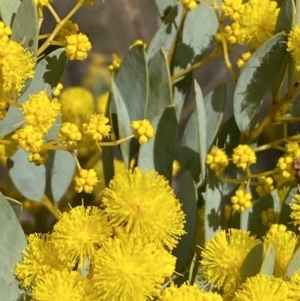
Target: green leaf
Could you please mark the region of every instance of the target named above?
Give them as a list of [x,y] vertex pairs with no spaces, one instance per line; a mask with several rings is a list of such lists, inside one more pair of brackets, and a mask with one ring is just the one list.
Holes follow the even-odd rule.
[[163,20],[166,17],[172,8],[178,1],[176,0],[156,0],[156,5],[160,16]]
[[234,109],[234,116],[238,127],[240,131],[249,130],[253,129],[256,125],[260,111],[262,100],[265,94],[271,87],[277,75],[277,70],[281,68],[282,59],[286,56],[286,36],[283,32],[274,36],[254,52],[245,66],[242,70],[235,88],[233,101]]
[[247,255],[242,265],[240,272],[241,278],[243,283],[248,277],[252,277],[258,274],[260,270],[261,264],[263,260],[263,254],[264,250],[263,245],[264,244],[260,243],[259,244],[252,248],[250,252]]
[[[132,130],[130,126],[131,124],[131,120],[129,116],[125,102],[119,90],[114,81],[113,81],[111,86],[112,92],[112,105],[115,105],[116,110],[118,118],[118,126],[119,134],[120,138],[124,138],[131,135],[132,134]],[[130,142],[128,141],[124,141],[126,142],[122,142],[120,146],[124,162],[127,168],[129,167],[130,159]]]
[[300,23],[300,0],[296,0],[296,10],[295,21],[295,25],[299,25]]
[[20,202],[12,198],[5,196],[6,199],[12,208],[15,213],[17,217],[20,216],[21,213],[23,209],[23,204]]
[[154,150],[154,161],[155,169],[159,174],[164,175],[171,183],[172,175],[172,167],[174,159],[175,154],[175,150],[177,127],[177,120],[174,107],[167,107],[164,111],[161,117],[157,126],[157,130],[155,135]]
[[46,180],[46,176],[45,165],[37,166],[34,164],[29,162],[27,158],[28,154],[24,150],[20,148],[11,158],[11,166],[9,170],[9,174],[14,184],[19,191],[27,198],[34,201],[39,201],[41,200],[45,190]]
[[11,40],[12,40],[20,44],[29,51],[36,57],[38,46],[39,23],[37,11],[37,6],[34,0],[22,0],[21,4],[20,4],[13,22],[12,27],[12,31]]
[[194,182],[189,172],[187,170],[180,178],[178,182],[178,187],[175,191],[177,197],[182,205],[182,209],[186,216],[185,218],[186,222],[184,226],[186,233],[180,240],[177,246],[173,251],[173,255],[177,258],[176,265],[176,271],[181,270],[191,255],[196,231],[197,213],[197,190]]
[[275,28],[275,33],[278,33],[284,31],[285,33],[289,33],[293,25],[293,22],[295,14],[295,5],[293,0],[284,0],[282,4],[281,5]]
[[145,118],[152,120],[156,115],[161,114],[166,107],[172,104],[173,100],[172,95],[172,88],[170,78],[170,74],[166,57],[163,50],[161,49],[150,59],[148,63],[149,77],[149,95],[148,100],[146,106]]
[[1,0],[0,3],[0,13],[2,21],[4,22],[6,26],[12,26],[12,23],[14,18],[21,3],[21,0]]
[[7,301],[15,301],[21,296],[24,291],[20,291],[19,284],[14,275],[15,264],[22,260],[21,252],[27,245],[26,238],[24,234],[20,224],[17,218],[15,213],[1,192],[0,194],[0,242],[1,240],[0,249],[0,283],[1,299]]
[[223,194],[218,177],[216,176],[214,172],[209,169],[207,173],[207,181],[205,199],[205,218],[204,222],[205,234],[205,241],[209,241],[218,232],[224,228],[224,213]]
[[189,273],[189,277],[188,282],[192,285],[193,285],[196,279],[200,265],[200,255],[196,253],[195,252],[193,258],[192,262],[190,266]]
[[[24,102],[29,99],[29,95],[37,93],[43,90],[46,91],[47,95],[50,96],[57,85],[59,81],[64,70],[65,66],[67,60],[64,51],[65,50],[61,48],[52,52],[41,60],[38,64],[36,68],[34,77],[30,83],[27,89],[18,100],[18,103],[22,104]],[[0,122],[0,136],[4,136],[11,133],[19,127],[20,127],[23,121],[23,116],[19,108],[17,108],[10,106],[6,118]]]
[[167,56],[173,44],[173,42],[176,37],[181,21],[183,13],[183,7],[181,3],[177,3],[177,5],[173,7],[166,17],[163,21],[160,27],[156,33],[149,46],[147,52],[147,58],[148,60],[156,54],[162,47],[165,52]]
[[120,94],[121,95],[131,121],[141,119],[144,117],[146,102],[147,104],[148,90],[148,73],[145,54],[143,45],[137,45],[130,50],[125,57],[117,74],[114,80],[115,86],[117,87]]
[[271,243],[265,253],[261,267],[259,272],[262,274],[264,274],[272,276],[273,274],[275,262],[275,258],[276,250],[275,246],[272,244]]
[[185,19],[183,28],[182,33],[182,38],[180,42],[177,46],[176,52],[174,60],[174,74],[185,69],[189,67],[193,64],[201,59],[201,55],[208,49],[212,42],[215,42],[215,35],[218,30],[219,24],[216,15],[213,8],[205,3],[201,3],[201,5],[199,5],[194,9],[189,11]]
[[75,164],[74,160],[72,156],[69,152],[63,151],[49,151],[48,158],[46,164],[46,186],[45,191],[50,200],[53,200],[57,202],[60,200],[67,190],[73,178],[75,170]]
[[225,107],[226,99],[226,84],[222,84],[218,86],[204,97],[205,115],[206,121],[207,119],[206,126],[206,152],[208,152],[212,146],[219,131],[222,119],[223,119],[223,112]]
[[300,269],[300,246],[298,246],[298,247],[294,253],[287,267],[285,277],[286,279],[290,279],[294,274],[296,271]]

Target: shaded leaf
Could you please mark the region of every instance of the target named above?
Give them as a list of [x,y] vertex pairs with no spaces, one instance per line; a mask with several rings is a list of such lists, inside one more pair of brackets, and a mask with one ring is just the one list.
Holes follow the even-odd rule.
[[[148,92],[148,74],[145,54],[143,45],[137,45],[130,49],[125,57],[117,74],[114,80],[115,85],[118,89],[119,93],[122,97],[123,101],[128,113],[130,120],[135,120],[142,119],[144,115],[145,111],[145,107],[147,102]],[[118,119],[120,122],[120,117],[118,114]]]
[[272,244],[271,243],[265,253],[261,267],[259,272],[262,274],[264,274],[272,276],[273,274],[275,262],[275,258],[276,250],[275,246]]
[[12,23],[14,18],[21,3],[21,0],[1,0],[0,3],[0,13],[2,21],[4,22],[6,26],[12,26]]
[[15,17],[12,25],[12,29],[11,40],[12,40],[20,44],[34,55],[35,58],[37,52],[38,44],[39,24],[37,10],[37,6],[34,0],[23,0],[19,6]]
[[22,295],[23,291],[19,287],[19,283],[16,279],[14,275],[14,269],[17,262],[21,261],[22,258],[21,253],[24,248],[26,248],[27,244],[25,235],[17,218],[13,210],[1,192],[0,194],[0,242],[1,240],[0,249],[0,283],[1,299],[7,301],[16,301]]
[[15,213],[17,217],[20,216],[21,213],[23,209],[23,204],[20,202],[12,198],[5,196],[6,199],[12,208]]
[[149,79],[149,95],[146,106],[145,114],[145,118],[152,120],[155,116],[159,114],[161,115],[166,107],[172,104],[173,100],[172,95],[172,88],[170,78],[170,74],[167,60],[164,53],[162,49],[150,59],[148,63]]
[[178,1],[176,0],[156,0],[155,2],[160,16],[163,20],[166,17],[172,8]]
[[279,15],[278,15],[275,29],[275,33],[278,33],[284,31],[285,33],[289,33],[293,25],[294,15],[295,17],[295,5],[293,0],[284,0],[280,7]]
[[285,278],[289,279],[293,276],[296,271],[300,269],[300,248],[298,245],[298,247],[294,253],[287,267],[286,271]]
[[270,89],[275,79],[278,75],[277,74],[278,69],[282,69],[281,66],[282,59],[286,56],[286,36],[283,32],[274,36],[254,52],[245,66],[242,70],[235,88],[233,104],[234,104],[234,116],[238,127],[241,132],[247,129],[253,129],[256,125],[260,111],[260,107],[264,96],[268,89]]
[[186,216],[185,217],[186,222],[184,226],[186,233],[180,240],[177,246],[173,251],[173,255],[177,258],[176,265],[176,271],[181,270],[188,259],[191,256],[196,229],[197,211],[197,192],[195,184],[189,172],[187,171],[181,176],[179,180],[178,187],[175,191],[177,197],[182,205],[182,209]]

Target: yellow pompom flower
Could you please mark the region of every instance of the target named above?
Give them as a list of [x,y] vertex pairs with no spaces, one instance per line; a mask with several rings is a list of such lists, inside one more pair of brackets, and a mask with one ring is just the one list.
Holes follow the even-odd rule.
[[30,163],[34,163],[37,166],[39,166],[43,164],[47,161],[48,157],[48,151],[43,149],[39,152],[34,153],[30,155],[29,154],[28,160]]
[[275,208],[266,208],[268,209],[261,212],[261,216],[262,224],[265,226],[270,228],[273,224],[277,224],[279,219],[279,212],[275,212],[274,209]]
[[79,27],[77,23],[74,23],[70,20],[68,20],[64,25],[60,31],[59,30],[58,36],[59,34],[59,39],[65,41],[67,36],[75,35],[78,34],[79,30]]
[[55,248],[50,235],[31,234],[27,237],[28,245],[22,252],[22,256],[23,258],[22,262],[17,263],[14,271],[16,278],[20,280],[22,288],[29,288],[32,284],[40,279],[43,279],[46,275],[51,274],[54,270],[71,269],[73,265],[67,261],[61,261]]
[[118,173],[109,183],[109,187],[104,190],[102,203],[109,218],[110,224],[114,227],[124,227],[125,232],[140,237],[144,237],[155,242],[159,245],[164,245],[171,249],[175,247],[180,237],[185,233],[184,228],[185,218],[181,206],[168,182],[165,178],[154,171],[148,171],[142,172],[138,167],[131,171],[126,171]]
[[[238,23],[234,22],[230,25],[226,25],[224,28],[224,34],[227,41],[231,44],[236,44],[238,40],[238,38],[240,34],[240,26]],[[217,40],[220,39],[219,35],[216,36],[219,37]]]
[[290,203],[291,212],[290,216],[293,220],[294,225],[299,227],[297,228],[300,229],[300,194],[296,194],[292,200],[291,205]]
[[108,223],[107,218],[102,210],[95,206],[90,206],[86,208],[82,206],[73,207],[69,212],[64,212],[60,220],[55,224],[52,236],[53,238],[53,243],[55,246],[59,256],[63,261],[72,262],[72,264],[78,263],[80,269],[83,265],[85,255],[91,260],[93,260],[96,251],[107,238],[111,236],[112,230]]
[[87,36],[81,33],[77,34],[73,34],[69,36],[66,37],[66,44],[67,42],[66,51],[66,56],[71,60],[85,60],[87,57],[87,53],[91,50],[92,46]]
[[300,71],[300,25],[294,25],[292,29],[288,36],[287,49],[291,54],[295,62],[296,67],[295,65],[297,71]]
[[294,274],[289,282],[287,282],[289,290],[288,296],[290,298],[286,300],[300,301],[300,270],[298,269]]
[[77,193],[81,193],[83,191],[86,193],[92,193],[94,186],[97,185],[98,181],[97,174],[95,170],[93,169],[85,170],[87,169],[82,169],[79,171],[79,175],[75,176],[74,181],[75,179],[75,185],[74,189]]
[[206,157],[206,163],[209,165],[210,169],[216,172],[216,174],[221,174],[224,170],[228,164],[228,158],[224,150],[218,148],[214,148]]
[[251,164],[256,162],[256,156],[254,151],[247,145],[240,145],[233,150],[232,161],[237,167],[240,167],[244,170]]
[[288,299],[289,292],[288,285],[282,278],[275,278],[271,276],[262,274],[257,274],[256,276],[247,278],[247,279],[241,286],[239,290],[235,293],[235,297],[232,301],[243,301],[266,300],[279,301],[296,300],[292,299]]
[[252,207],[252,195],[241,188],[239,188],[235,193],[235,195],[231,197],[232,208],[237,211],[241,213],[245,211],[249,208]]
[[0,39],[0,63],[1,79],[3,92],[15,94],[16,91],[17,95],[22,89],[24,85],[26,79],[33,78],[34,74],[35,61],[32,57],[31,53],[26,50],[19,44],[11,40],[5,41],[2,39]]
[[85,121],[87,116],[91,114],[95,111],[94,103],[94,99],[92,93],[86,89],[79,87],[73,87],[65,90],[61,93],[59,98],[61,103],[61,107],[62,121],[65,122],[71,122],[77,124],[79,127]]
[[273,36],[278,15],[279,11],[279,8],[277,8],[277,2],[268,0],[250,0],[244,4],[244,11],[239,17],[236,21],[240,26],[240,33],[238,43],[244,45],[250,45],[252,49],[256,49]]
[[115,73],[119,70],[122,60],[119,56],[113,53],[112,55],[113,61],[112,59],[112,63],[113,64],[109,65],[108,69],[112,72]]
[[239,18],[242,13],[243,15],[245,8],[245,7],[243,4],[242,0],[224,0],[221,6],[221,8],[225,16],[228,16],[230,19],[235,20]]
[[111,126],[106,124],[109,122],[109,119],[102,114],[93,114],[89,116],[88,121],[88,122],[83,124],[82,127],[83,129],[83,133],[92,137],[92,139],[96,141],[97,142],[103,140],[103,138],[109,136],[109,133],[111,129]]
[[63,143],[67,143],[69,145],[76,145],[77,143],[78,140],[79,142],[82,138],[82,135],[78,128],[78,126],[74,123],[66,122],[62,124],[60,129],[57,133],[57,136],[60,138],[64,139],[63,142]]
[[273,224],[265,236],[264,240],[267,246],[271,244],[275,246],[275,259],[273,275],[276,277],[284,277],[286,272],[287,267],[293,254],[294,254],[295,248],[297,244],[298,237],[295,233],[291,231],[287,231],[286,225]]
[[240,274],[240,269],[247,255],[253,247],[261,242],[250,235],[250,233],[243,230],[235,229],[229,229],[230,230],[226,233],[225,229],[219,232],[209,241],[205,244],[205,248],[202,252],[202,258],[201,263],[204,276],[208,283],[213,285],[217,288],[222,288],[224,292],[224,295],[230,295],[235,292],[241,281]]
[[217,293],[201,291],[199,289],[195,284],[193,285],[185,284],[185,283],[178,287],[174,286],[173,284],[165,289],[161,294],[161,297],[157,300],[160,301],[171,301],[178,300],[199,301],[223,301],[223,300],[222,296]]
[[40,93],[31,95],[27,101],[22,104],[22,110],[24,115],[24,119],[28,124],[34,126],[35,130],[46,134],[53,124],[57,116],[60,112],[60,104],[56,98],[50,100],[45,91],[38,92]]
[[92,280],[95,285],[99,299],[104,300],[116,300],[120,301],[139,300],[150,300],[154,296],[158,296],[160,292],[162,283],[166,277],[170,278],[173,273],[175,268],[176,258],[162,248],[158,248],[156,244],[146,242],[141,238],[134,238],[130,236],[125,236],[121,238],[108,239],[96,253],[93,272],[94,274]]
[[40,152],[42,147],[44,143],[43,138],[43,133],[38,131],[31,125],[28,125],[23,128],[22,128],[17,131],[12,135],[12,139],[18,142],[19,146],[25,150],[27,152],[37,153]]
[[258,183],[256,188],[256,192],[260,195],[258,196],[265,196],[270,193],[271,193],[272,190],[274,190],[273,180],[272,177],[259,177],[258,179]]
[[96,301],[95,299],[90,297],[93,293],[92,292],[91,285],[86,277],[82,277],[78,271],[60,270],[62,271],[54,271],[46,275],[41,279],[38,280],[35,284],[30,295],[32,296],[34,300],[53,301],[63,300],[90,301]]
[[140,144],[144,144],[148,142],[150,139],[154,137],[155,132],[153,127],[148,119],[144,119],[142,120],[138,120],[132,121],[131,126],[131,127],[134,131],[133,135],[134,133],[135,138],[137,138]]
[[6,42],[8,42],[9,38],[9,36],[10,36],[12,32],[11,27],[7,26],[5,26],[5,25],[1,20],[0,23],[0,39]]
[[293,160],[293,157],[290,155],[285,155],[281,157],[280,157],[278,161],[277,166],[279,169],[281,173],[281,174],[284,178],[291,179],[295,176],[295,170],[292,164]]

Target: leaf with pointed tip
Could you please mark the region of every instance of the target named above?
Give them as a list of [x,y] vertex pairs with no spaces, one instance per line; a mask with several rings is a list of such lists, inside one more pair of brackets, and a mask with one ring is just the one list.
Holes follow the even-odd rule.
[[250,250],[245,259],[240,270],[240,273],[242,282],[244,282],[248,277],[252,277],[258,274],[260,270],[261,264],[263,260],[263,254],[264,250],[263,245],[262,243],[259,243]]
[[0,242],[1,240],[0,249],[0,283],[1,299],[7,301],[16,301],[24,292],[19,287],[19,283],[16,279],[14,273],[15,265],[23,259],[21,254],[22,250],[26,248],[27,244],[25,235],[17,218],[15,213],[1,192],[0,194]]
[[46,184],[46,173],[44,165],[38,166],[34,164],[29,162],[27,157],[28,155],[23,149],[19,148],[15,154],[10,158],[10,165],[9,174],[14,184],[19,191],[27,198],[34,201],[40,201],[44,193]]
[[277,72],[279,68],[282,72],[282,61],[287,54],[286,49],[286,34],[280,33],[270,39],[254,52],[243,69],[242,70],[235,88],[233,103],[235,120],[240,131],[252,130],[256,125],[260,111],[262,100],[267,91],[272,88],[273,92],[275,88],[273,84],[279,80],[277,80],[278,76]]
[[261,267],[259,273],[268,275],[272,276],[273,274],[275,262],[275,258],[276,250],[275,246],[272,244],[271,243],[265,253]]
[[17,217],[20,216],[21,213],[23,209],[23,204],[20,202],[12,198],[5,196],[6,199],[12,208],[15,213]]

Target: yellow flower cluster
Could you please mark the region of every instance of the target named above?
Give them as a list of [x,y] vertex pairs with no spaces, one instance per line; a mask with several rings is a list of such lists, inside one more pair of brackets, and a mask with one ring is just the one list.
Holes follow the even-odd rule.
[[118,55],[114,54],[112,54],[112,58],[113,58],[111,65],[110,64],[108,68],[111,72],[116,73],[118,71],[121,65],[122,60]]
[[251,56],[251,53],[250,52],[246,52],[242,54],[240,59],[238,59],[237,64],[237,65],[241,70],[245,65],[247,61],[248,61]]
[[[225,16],[227,16],[234,21],[232,24],[225,27],[225,35],[227,39],[231,44],[238,43],[244,45],[250,45],[251,49],[256,49],[273,36],[279,11],[276,1],[266,0],[261,1],[259,0],[250,0],[244,3],[240,0],[225,0],[222,4],[221,8]],[[219,34],[216,40],[220,40]]]
[[221,174],[224,170],[228,164],[228,158],[224,150],[218,148],[214,148],[206,157],[206,163],[209,165],[210,169],[216,172],[216,174]]
[[80,193],[83,191],[87,193],[91,193],[92,192],[95,185],[97,185],[98,181],[97,174],[95,170],[93,169],[85,170],[87,169],[82,169],[79,171],[79,175],[75,176],[75,188],[74,188],[76,192]]
[[78,143],[75,141],[79,141],[82,139],[82,135],[78,128],[78,126],[74,123],[66,122],[62,124],[60,129],[57,133],[57,135],[58,137],[63,139],[63,143],[67,143],[69,145],[75,145]]
[[256,156],[254,151],[247,145],[240,145],[233,150],[232,161],[236,166],[241,168],[244,170],[245,170],[247,166],[256,162]]
[[141,120],[137,120],[133,121],[132,120],[131,127],[134,131],[134,135],[138,140],[140,144],[144,144],[148,142],[150,140],[149,139],[153,138],[155,133],[154,129],[149,120],[145,119]]
[[293,222],[296,227],[297,225],[299,230],[300,228],[300,194],[296,194],[293,199],[290,205],[291,211],[290,217],[293,219]]
[[235,193],[235,195],[231,197],[232,208],[237,211],[242,213],[243,212],[247,210],[248,208],[252,207],[252,195],[241,188],[239,188]]
[[52,95],[56,97],[59,96],[63,88],[63,87],[62,83],[58,83],[58,84],[54,90],[52,94]]
[[275,208],[267,208],[267,210],[261,212],[261,220],[263,225],[269,228],[274,224],[277,224],[279,220],[279,212],[275,212],[274,209]]
[[48,157],[48,151],[43,149],[42,148],[39,152],[33,153],[30,156],[29,154],[28,161],[31,163],[33,163],[38,166],[43,164],[47,161]]
[[291,141],[286,144],[286,154],[279,158],[277,165],[282,176],[287,179],[293,179],[296,173],[294,166],[293,168],[293,161],[298,158],[300,158],[300,148],[298,142],[294,141]]
[[10,41],[9,40],[9,36],[10,36],[12,32],[11,27],[7,26],[1,21],[0,22],[0,39],[6,42]]
[[256,188],[256,192],[260,195],[258,196],[264,196],[268,194],[273,190],[274,190],[273,182],[274,182],[272,178],[270,177],[259,177],[258,179],[258,183]]
[[77,23],[74,23],[70,20],[68,20],[64,25],[60,31],[59,31],[58,35],[60,40],[65,41],[68,36],[74,35],[78,34],[79,30],[79,27]]
[[221,8],[224,14],[225,15],[229,17],[231,18],[229,19],[235,20],[239,18],[242,13],[243,15],[245,8],[245,7],[243,4],[242,0],[224,0],[221,6]]
[[28,124],[34,126],[35,130],[40,132],[46,134],[50,128],[53,124],[57,116],[60,112],[60,104],[56,98],[50,100],[45,91],[42,91],[37,94],[30,95],[29,99],[22,104],[22,110],[24,115],[24,119]]
[[[111,183],[105,196],[106,200],[101,208],[94,206],[85,207],[81,206],[73,208],[68,212],[64,212],[53,228],[53,232],[44,236],[30,235],[28,239],[28,245],[22,253],[24,259],[15,267],[15,277],[21,281],[22,286],[36,300],[76,300],[80,301],[113,300],[127,301],[132,300],[146,300],[160,297],[162,285],[166,279],[170,279],[174,272],[176,259],[169,250],[176,245],[180,236],[184,234],[184,216],[179,202],[164,178],[153,171],[142,173],[138,168],[136,172],[126,172],[119,174]],[[194,294],[202,300],[221,300],[217,294],[196,291],[197,287],[193,287]],[[188,293],[183,292],[183,296],[189,296]],[[123,190],[118,190],[121,185]]]
[[87,36],[81,33],[77,34],[73,34],[69,36],[66,36],[66,44],[67,42],[66,51],[66,56],[71,60],[84,60],[87,58],[87,54],[91,49],[92,46]]
[[297,71],[300,71],[300,53],[299,49],[300,45],[300,25],[295,25],[292,29],[288,36],[287,49],[291,54],[295,62],[296,66],[295,66]]
[[97,142],[103,140],[104,137],[108,137],[111,129],[111,126],[106,124],[109,122],[109,119],[102,114],[93,114],[89,116],[88,121],[89,122],[82,124],[84,134],[91,136],[91,138]]
[[197,6],[197,0],[181,0],[181,2],[186,10],[191,10],[196,8]]

